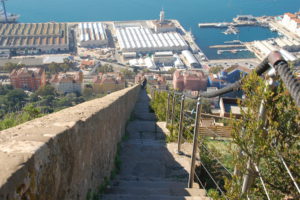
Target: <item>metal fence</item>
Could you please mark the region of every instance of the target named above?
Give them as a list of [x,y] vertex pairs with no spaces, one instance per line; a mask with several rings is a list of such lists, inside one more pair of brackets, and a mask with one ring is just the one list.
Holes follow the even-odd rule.
[[[168,92],[166,111],[166,119],[167,125],[171,127],[171,131],[177,133],[178,141],[178,154],[181,154],[181,146],[183,142],[190,140],[193,144],[193,148],[191,158],[191,164],[189,174],[188,187],[193,188],[194,180],[198,180],[199,183],[205,190],[206,184],[202,182],[195,170],[197,158],[200,162],[202,170],[206,172],[207,176],[215,186],[215,187],[224,198],[227,199],[226,193],[214,175],[198,155],[198,152],[204,152],[221,167],[229,178],[238,173],[235,169],[228,169],[222,159],[203,142],[206,139],[215,140],[227,143],[231,143],[231,137],[232,127],[223,125],[219,121],[224,122],[224,120],[240,120],[225,117],[221,117],[206,113],[203,112],[203,102],[205,98],[210,98],[222,95],[237,89],[241,84],[241,80],[227,87],[212,93],[200,93],[197,98],[172,91],[165,91],[151,88],[151,94],[154,99],[155,97],[155,93]],[[256,72],[260,75],[270,68],[277,70],[279,75],[283,80],[295,101],[298,106],[300,105],[299,97],[300,91],[299,83],[295,80],[287,68],[286,70],[287,64],[277,52],[274,52],[256,68]],[[256,163],[253,163],[249,160],[247,167],[249,173],[251,167],[255,169],[254,173],[258,177],[264,191],[266,199],[270,199],[269,193],[267,190],[264,179],[261,174],[259,167]],[[277,152],[278,157],[282,163],[287,174],[287,178],[291,179],[295,187],[300,194],[299,186],[288,165],[280,154]],[[251,179],[254,174],[248,173],[249,174],[245,174],[241,186],[241,194],[246,194],[251,184]],[[265,109],[265,102],[262,101],[261,104],[258,118],[264,119]],[[187,101],[194,102],[193,106],[188,107],[186,103]],[[274,82],[274,80],[270,85],[271,87]]]

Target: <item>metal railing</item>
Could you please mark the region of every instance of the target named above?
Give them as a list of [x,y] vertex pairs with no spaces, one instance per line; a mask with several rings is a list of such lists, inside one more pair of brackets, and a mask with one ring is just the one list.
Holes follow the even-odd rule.
[[[198,176],[195,171],[195,165],[197,158],[197,149],[204,149],[226,172],[231,178],[233,174],[220,159],[211,152],[208,147],[201,142],[199,143],[199,132],[201,137],[214,137],[221,138],[222,141],[228,141],[228,134],[231,130],[231,127],[216,128],[202,125],[201,120],[205,117],[209,117],[215,119],[228,120],[232,120],[232,118],[216,116],[211,114],[202,112],[203,98],[212,98],[240,89],[243,79],[233,84],[229,85],[229,86],[213,92],[201,93],[197,97],[191,96],[178,92],[173,92],[162,90],[156,90],[160,92],[168,92],[166,120],[167,126],[170,123],[173,132],[175,122],[178,126],[178,145],[177,150],[178,154],[182,154],[181,147],[182,142],[188,140],[183,136],[188,134],[193,135],[193,145],[189,175],[188,187],[192,188],[196,177],[200,184],[205,190],[205,185]],[[287,63],[278,52],[272,52],[254,71],[259,75],[261,75],[268,70],[272,68],[270,77],[273,78],[276,71],[280,77],[293,98],[297,106],[300,107],[300,85],[293,76],[289,68]],[[264,179],[261,173],[257,163],[253,163],[249,160],[248,162],[247,171],[250,172],[250,167],[254,168],[256,174],[259,179],[265,193],[267,199],[271,199],[269,193],[267,190]],[[217,189],[224,198],[227,199],[226,194],[210,172],[204,165],[200,158],[199,160],[201,165],[215,185]],[[244,176],[242,187],[242,194],[246,194],[251,184],[250,177],[256,175],[249,173]],[[279,158],[296,188],[300,195],[300,190],[298,185],[288,166],[280,155],[277,156]],[[185,103],[187,99],[196,101],[196,105],[195,112],[192,112],[185,109]],[[184,124],[188,120],[194,120],[193,125],[191,123],[188,125],[193,126],[193,133],[184,131]],[[258,117],[264,120],[265,112],[265,102],[262,100]],[[175,112],[176,104],[180,106],[179,114]],[[222,135],[222,131],[228,133]]]

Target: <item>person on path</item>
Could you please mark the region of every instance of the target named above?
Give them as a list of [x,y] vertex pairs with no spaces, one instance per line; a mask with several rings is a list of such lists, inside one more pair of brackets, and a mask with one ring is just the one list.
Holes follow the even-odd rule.
[[147,84],[147,80],[145,76],[142,81],[142,89],[145,89]]

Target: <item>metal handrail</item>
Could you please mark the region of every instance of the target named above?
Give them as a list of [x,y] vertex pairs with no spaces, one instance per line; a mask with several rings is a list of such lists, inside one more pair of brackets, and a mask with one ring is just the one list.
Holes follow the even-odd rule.
[[213,155],[214,154],[210,152],[206,146],[202,143],[202,145],[200,146],[204,147],[205,150],[219,163],[225,170],[229,175],[231,175],[232,178],[233,176],[233,175],[224,165],[217,157]]
[[[210,132],[217,137],[224,138],[224,137],[211,130],[207,127],[205,125],[204,129],[205,128]],[[225,139],[220,139],[221,141],[228,142],[228,141],[223,140]]]
[[278,152],[278,154],[279,158],[283,164],[290,177],[292,180],[292,181],[296,188],[299,194],[300,194],[300,190],[299,186],[296,181],[289,168],[281,155],[280,156]]
[[204,185],[201,181],[198,175],[197,174],[196,172],[195,175],[202,188],[206,190],[205,186]]
[[228,199],[224,192],[220,187],[213,177],[210,173],[205,166],[201,160],[201,165],[206,172],[214,183],[218,189],[222,194],[226,200],[228,200]]
[[[281,79],[290,93],[295,102],[298,107],[300,107],[300,84],[293,74],[287,63],[282,56],[279,51],[274,51],[269,54],[269,56],[264,59],[254,70],[256,74],[260,76],[268,70],[272,68],[276,70],[278,73]],[[190,96],[186,94],[187,97],[192,99],[196,99],[199,97],[206,98],[211,98],[220,96],[226,94],[230,92],[239,90],[243,81],[245,77],[244,78],[236,82],[218,90],[210,92],[207,92],[199,93],[198,97],[191,96]],[[176,94],[180,95],[184,94],[179,92],[175,92]],[[166,91],[168,90],[163,90]]]
[[265,183],[262,177],[259,169],[257,165],[255,163],[254,165],[255,169],[258,174],[259,177],[263,187],[265,193],[268,199],[269,200],[271,200],[269,194],[265,185]]
[[[300,83],[296,80],[288,66],[288,64],[283,58],[279,52],[272,52],[267,58],[263,60],[263,62],[258,65],[255,69],[256,74],[261,75],[270,69],[274,69],[278,74],[293,98],[297,106],[300,107]],[[244,78],[224,88],[211,92],[207,92],[199,93],[198,97],[204,98],[211,98],[215,97],[234,91],[239,90],[244,79]],[[300,189],[287,165],[281,155],[279,157],[284,166],[298,191],[300,194]],[[174,94],[173,99],[175,99],[175,95],[183,95],[183,93],[178,92],[174,91],[173,94]],[[186,98],[196,99],[197,97],[185,94]],[[215,116],[208,114],[203,113],[204,115],[217,118],[221,118],[222,117]],[[205,127],[207,129],[217,136],[222,137],[213,131]],[[194,147],[195,145],[195,141],[197,142],[197,138],[195,139],[196,132],[194,130]],[[260,175],[261,181],[263,185],[265,191],[267,194],[263,180]],[[194,129],[197,130],[199,124],[195,123]],[[193,118],[185,113],[183,114],[188,118]],[[192,166],[190,174],[195,173]],[[196,112],[196,116],[203,115],[200,113]],[[223,118],[224,119],[228,119],[232,120],[232,118]],[[192,161],[192,165],[194,166],[193,161]],[[172,118],[173,120],[173,116],[171,114]],[[192,155],[192,160],[194,159]],[[174,112],[174,109],[171,110]],[[206,170],[208,172],[206,168],[204,167]],[[194,148],[193,153],[194,155]],[[175,103],[175,101],[172,102]],[[258,168],[257,169],[259,172]],[[190,184],[190,179],[189,182]]]

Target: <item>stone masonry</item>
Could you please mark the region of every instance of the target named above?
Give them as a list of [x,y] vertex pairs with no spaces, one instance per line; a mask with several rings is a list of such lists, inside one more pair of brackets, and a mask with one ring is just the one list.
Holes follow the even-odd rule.
[[125,127],[138,96],[140,87],[136,86],[110,94],[105,97],[80,104],[26,123],[0,132],[0,200],[17,200],[21,199],[40,200],[80,200],[85,199],[89,189],[94,190],[102,183],[105,177],[109,177],[110,173],[113,168],[117,145],[125,131]]
[[187,188],[190,164],[190,157],[192,148],[190,144],[184,143],[182,146],[183,156],[176,153],[177,147],[177,143],[166,143],[165,138],[168,133],[164,122],[157,122],[155,114],[149,111],[149,98],[145,90],[141,90],[139,97],[134,109],[134,118],[128,123],[126,140],[122,142],[120,155],[121,163],[121,167],[120,172],[107,189],[101,199],[104,200],[211,200],[211,198],[207,197],[204,189],[199,188],[199,185],[195,183],[193,188]]

